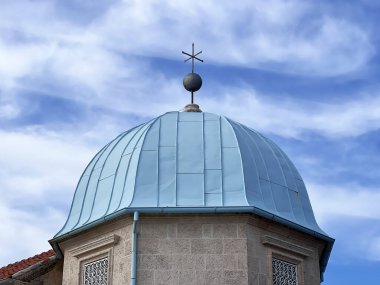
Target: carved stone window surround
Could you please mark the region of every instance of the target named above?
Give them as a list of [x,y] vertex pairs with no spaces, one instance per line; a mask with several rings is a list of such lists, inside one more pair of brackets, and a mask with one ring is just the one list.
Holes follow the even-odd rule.
[[78,273],[79,277],[79,284],[83,284],[84,277],[83,273],[84,265],[90,263],[94,262],[101,259],[106,258],[108,259],[108,285],[112,285],[113,259],[113,250],[115,245],[119,242],[120,238],[118,235],[111,235],[92,240],[84,244],[78,246],[69,250],[72,255],[78,259],[79,263]]
[[264,235],[261,239],[262,244],[266,246],[268,251],[268,258],[267,262],[268,270],[269,274],[268,285],[272,285],[273,276],[272,273],[272,260],[276,259],[280,260],[296,265],[297,269],[297,285],[305,285],[304,280],[304,260],[313,255],[313,250],[309,249],[288,241],[283,240],[269,235]]

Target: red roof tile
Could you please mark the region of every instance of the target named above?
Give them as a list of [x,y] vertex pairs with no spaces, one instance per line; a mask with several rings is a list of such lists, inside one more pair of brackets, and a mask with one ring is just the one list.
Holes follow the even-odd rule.
[[1,268],[0,269],[0,280],[6,279],[10,277],[14,274],[39,262],[42,261],[48,260],[50,256],[51,257],[55,255],[55,254],[53,250],[48,250],[50,251],[43,252],[34,256],[8,265]]

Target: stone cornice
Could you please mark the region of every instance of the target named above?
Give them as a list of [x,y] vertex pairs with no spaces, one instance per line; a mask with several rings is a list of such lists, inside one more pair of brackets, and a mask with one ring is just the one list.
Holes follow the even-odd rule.
[[267,235],[266,235],[261,238],[261,240],[262,244],[272,246],[286,250],[300,255],[304,257],[308,257],[312,255],[313,251],[307,248],[299,246],[299,245],[289,242]]
[[69,250],[70,253],[75,257],[77,257],[85,253],[104,247],[110,247],[118,243],[118,242],[120,238],[118,235],[109,235],[111,236],[103,237],[85,244],[74,248]]

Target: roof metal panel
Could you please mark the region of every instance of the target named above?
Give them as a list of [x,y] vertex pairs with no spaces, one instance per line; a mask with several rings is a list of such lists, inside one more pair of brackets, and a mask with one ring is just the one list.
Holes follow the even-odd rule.
[[287,187],[293,190],[294,191],[298,192],[295,180],[295,176],[292,171],[289,164],[283,154],[276,145],[272,142],[268,140],[268,142],[271,146],[274,153],[280,165],[283,172]]
[[222,205],[223,197],[222,198],[222,193],[205,193],[205,205],[208,207],[217,207]]
[[134,191],[134,196],[132,202],[130,206],[133,207],[142,206],[140,207],[149,206],[158,206],[158,151],[146,151],[142,150],[140,154],[140,158],[136,178],[136,183]]
[[[273,191],[271,185],[270,181],[262,179],[260,179],[260,186],[262,194],[263,199],[262,202],[262,209],[259,204],[256,206],[263,210],[272,213],[276,215],[279,215],[275,204]],[[253,201],[255,206],[259,201]]]
[[244,180],[241,159],[239,149],[236,147],[223,147],[222,152],[223,161],[222,165],[222,169],[223,177],[222,175],[223,183],[223,205],[225,206],[244,205],[248,205],[246,201]]
[[220,130],[222,141],[222,147],[238,147],[234,131],[232,128],[230,123],[223,117],[221,117],[220,124]]
[[206,171],[205,169],[205,193],[208,194],[221,194],[222,192],[222,170],[216,169],[211,170],[207,169]]
[[[240,138],[239,143],[240,151],[245,154],[246,158],[242,158],[242,162],[244,170],[244,178],[245,186],[247,190],[246,193],[247,199],[250,204],[260,201],[263,199],[261,192],[259,171],[257,167],[256,160],[259,158],[256,152],[252,149],[251,140],[241,140]],[[235,130],[237,137],[244,136],[244,132],[240,126],[236,126]]]
[[255,163],[256,169],[258,173],[259,177],[264,179],[269,180],[268,171],[265,161],[263,157],[263,154],[257,144],[256,140],[258,139],[256,133],[251,131],[247,128],[237,123],[230,120],[230,122],[234,129],[239,142],[239,146],[248,145],[245,154],[252,154],[253,162],[247,156],[242,156],[242,160],[247,162],[249,164]]
[[203,113],[204,121],[219,121],[221,116],[219,115],[214,114],[205,112]]
[[186,174],[179,173],[177,176],[177,206],[184,206],[188,207],[195,206],[204,206],[204,174]]
[[166,207],[176,207],[176,147],[160,147],[159,150],[159,195],[158,202],[159,206]]
[[110,200],[112,193],[113,192],[108,189],[112,189],[113,181],[115,180],[114,175],[112,175],[107,178],[100,180],[98,185],[98,189],[95,196],[93,206],[89,220],[95,220],[100,218],[105,215],[106,211],[107,211]]
[[202,122],[203,120],[203,113],[189,112],[177,112],[179,117],[178,116],[178,121],[181,122],[193,122],[191,121],[198,122]]
[[177,138],[177,128],[178,116],[178,112],[171,112],[171,113],[164,114],[166,115],[160,117],[161,122],[160,129],[160,142],[159,146],[169,146],[174,147],[176,146]]
[[294,215],[296,220],[300,223],[304,225],[306,225],[307,224],[305,218],[304,212],[302,206],[302,201],[301,201],[299,193],[295,191],[291,190],[289,190],[289,196],[293,212]]
[[[100,175],[102,168],[97,168],[95,169],[94,169],[88,182],[86,194],[83,201],[81,212],[81,214],[77,223],[74,227],[78,227],[83,225],[87,223],[89,218],[91,214],[94,201],[98,186],[98,183]],[[93,189],[92,191],[88,191],[88,189]]]
[[177,163],[178,166],[177,171],[179,173],[204,173],[204,160],[203,131],[203,123],[200,121],[179,121],[178,124],[178,135],[177,156],[178,154]]
[[294,222],[295,218],[293,214],[290,202],[290,200],[288,192],[288,188],[285,187],[274,183],[271,183],[272,193],[273,193],[273,197],[277,211],[280,215],[288,220],[293,220]]
[[56,236],[61,236],[86,225],[112,215],[118,211],[129,208],[147,209],[147,211],[160,207],[178,208],[179,212],[186,211],[216,207],[230,209],[249,206],[258,211],[274,215],[279,222],[294,223],[303,228],[309,229],[325,235],[316,223],[304,183],[297,170],[287,156],[277,145],[254,130],[221,116],[208,113],[188,113],[170,112],[120,135],[101,150],[90,163],[84,172],[78,184],[68,219],[64,227]]
[[142,148],[143,151],[148,150],[157,150],[159,145],[160,135],[160,119],[157,119],[150,127],[143,141]]
[[131,154],[126,154],[128,155],[123,155],[120,159],[120,160],[112,188],[112,195],[107,212],[107,214],[112,213],[116,211],[120,203],[122,196],[124,192],[125,177],[128,170],[129,165],[131,157]]
[[204,120],[204,142],[205,144],[204,149],[205,157],[204,164],[205,162],[204,169],[221,169],[221,145],[220,124],[220,120],[212,120],[208,121]]
[[[281,185],[286,185],[286,183],[284,175],[280,165],[277,158],[274,154],[273,150],[272,149],[265,139],[259,135],[255,134],[255,141],[261,153],[266,166],[268,176],[270,181]],[[254,136],[254,132],[249,135]]]

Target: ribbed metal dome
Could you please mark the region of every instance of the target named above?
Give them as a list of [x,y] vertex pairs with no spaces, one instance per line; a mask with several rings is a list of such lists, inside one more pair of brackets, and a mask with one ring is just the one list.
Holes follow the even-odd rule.
[[296,225],[311,232],[326,236],[316,223],[304,183],[294,165],[277,145],[257,132],[225,117],[207,113],[170,112],[121,134],[104,147],[91,161],[80,178],[73,200],[67,222],[55,237],[61,236],[84,227],[104,220],[119,213],[132,211],[151,212],[201,213],[206,212],[259,212],[264,216],[270,217],[282,223]]

